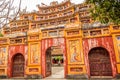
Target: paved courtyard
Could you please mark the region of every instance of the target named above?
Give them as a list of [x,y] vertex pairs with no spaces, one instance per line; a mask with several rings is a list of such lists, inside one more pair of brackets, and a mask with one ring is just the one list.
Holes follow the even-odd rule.
[[65,79],[64,76],[64,67],[52,67],[52,75],[50,75],[50,76],[43,79],[0,79],[1,80],[120,80],[120,79],[110,79],[112,78],[105,79],[103,78],[99,79],[101,78],[97,79],[98,78],[92,79]]
[[64,67],[52,67],[52,75],[44,79],[64,79]]

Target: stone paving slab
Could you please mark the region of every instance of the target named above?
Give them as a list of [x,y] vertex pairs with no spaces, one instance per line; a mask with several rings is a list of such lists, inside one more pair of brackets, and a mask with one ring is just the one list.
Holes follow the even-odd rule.
[[101,78],[97,79],[99,78],[86,79],[65,79],[64,76],[64,68],[62,67],[52,67],[52,75],[46,78],[42,79],[24,79],[20,78],[22,79],[17,78],[13,79],[0,79],[1,80],[120,80],[120,79],[116,79],[108,78]]
[[0,79],[1,80],[120,80],[120,79],[106,79],[103,78],[99,79]]

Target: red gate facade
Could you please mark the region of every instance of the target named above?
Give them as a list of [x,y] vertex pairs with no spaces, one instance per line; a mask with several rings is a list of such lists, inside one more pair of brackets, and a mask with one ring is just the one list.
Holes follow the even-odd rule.
[[83,45],[83,50],[85,58],[85,63],[87,68],[86,72],[87,70],[87,74],[88,74],[90,78],[90,68],[88,55],[91,49],[97,47],[101,47],[105,48],[108,52],[110,56],[110,60],[112,69],[112,76],[115,77],[117,72],[116,69],[116,59],[115,61],[116,57],[115,59],[114,47],[112,37],[98,37],[98,38],[84,39],[83,38],[83,43],[84,47]]
[[[27,45],[14,45],[9,47],[9,51],[8,64],[8,77],[12,77],[13,70],[12,70],[14,62],[13,64],[13,62],[14,56],[19,53],[21,53],[22,56],[23,54],[24,60],[24,69],[26,67],[26,63],[27,59],[26,61],[27,57],[28,56],[25,57],[26,54],[27,56],[27,49],[28,49]],[[25,73],[25,71],[23,72]],[[25,75],[26,74],[24,74],[24,75]]]
[[63,38],[51,38],[53,39],[49,38],[51,39],[43,39],[41,42],[41,46],[42,50],[41,48],[42,60],[41,58],[42,66],[42,76],[44,77],[48,76],[46,74],[46,50],[50,47],[54,46],[58,46],[63,50],[64,62],[65,62],[64,65],[64,75],[68,74],[67,73],[67,69],[65,68],[67,68],[66,63],[67,65],[66,56],[66,52],[65,39]]

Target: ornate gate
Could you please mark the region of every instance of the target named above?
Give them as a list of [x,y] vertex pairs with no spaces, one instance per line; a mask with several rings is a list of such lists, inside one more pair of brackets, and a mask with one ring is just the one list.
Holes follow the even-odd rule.
[[90,75],[93,76],[112,76],[112,70],[111,66],[110,57],[108,51],[106,49],[99,47],[97,48],[93,48],[89,53],[89,59],[90,71]]
[[52,68],[51,63],[51,48],[48,48],[46,52],[46,77],[51,75],[52,71],[51,73]]
[[15,77],[24,77],[24,61],[25,63],[23,55],[19,54],[18,54],[14,56],[13,61],[13,66],[12,71],[13,69],[12,74],[12,76]]

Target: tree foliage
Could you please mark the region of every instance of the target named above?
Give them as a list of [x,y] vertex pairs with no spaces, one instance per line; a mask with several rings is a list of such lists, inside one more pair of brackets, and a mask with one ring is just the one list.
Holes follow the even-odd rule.
[[18,0],[18,7],[16,7],[14,6],[15,0],[0,0],[0,28],[1,28],[5,26],[10,22],[8,21],[12,21],[15,20],[19,13],[20,12],[21,0]]
[[0,37],[3,37],[3,35],[0,30]]
[[86,0],[87,3],[93,4],[93,8],[91,10],[92,16],[94,20],[98,20],[103,23],[109,23],[120,24],[120,0]]

